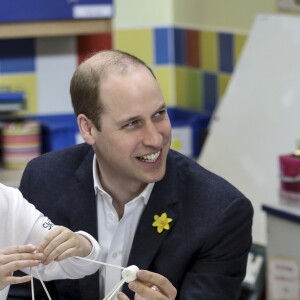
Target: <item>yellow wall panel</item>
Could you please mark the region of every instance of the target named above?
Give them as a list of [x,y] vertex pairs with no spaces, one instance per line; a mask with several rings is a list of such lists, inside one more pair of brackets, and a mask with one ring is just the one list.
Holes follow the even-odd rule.
[[26,97],[26,107],[25,109],[20,111],[19,114],[23,115],[28,114],[33,114],[37,113],[37,89],[36,76],[32,74],[20,74],[18,75],[0,76],[0,87],[8,87],[10,90],[15,91],[21,91],[25,93]]
[[175,73],[174,67],[160,67],[153,69],[153,70],[160,86],[167,106],[173,106],[176,104],[175,101],[175,97],[174,90],[175,92],[174,71]]
[[218,99],[221,99],[225,92],[231,78],[231,76],[227,74],[220,74],[218,80],[219,78],[218,83],[218,97],[219,95]]
[[128,52],[136,56],[145,61],[148,65],[152,66],[154,58],[153,57],[153,46],[152,29],[136,29],[132,30],[117,30],[114,34],[114,48],[120,50]]
[[176,105],[182,107],[188,107],[188,79],[187,68],[180,67],[176,67],[176,72],[175,70],[176,78]]
[[188,108],[192,109],[199,110],[203,108],[203,106],[202,87],[201,75],[199,70],[191,69],[190,68],[187,72],[187,86],[188,86],[187,90],[188,98],[187,96],[188,104]]
[[202,54],[201,61],[203,70],[210,71],[214,72],[218,70],[218,50],[217,37],[217,33],[215,32],[211,32],[203,31],[205,32],[201,32],[201,56]]

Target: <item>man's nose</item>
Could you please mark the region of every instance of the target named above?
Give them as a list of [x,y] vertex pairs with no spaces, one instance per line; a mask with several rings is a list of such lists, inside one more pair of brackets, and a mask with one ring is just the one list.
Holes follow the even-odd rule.
[[150,123],[145,125],[144,130],[143,137],[143,141],[144,145],[148,146],[157,147],[161,147],[162,145],[162,140],[163,138],[161,133],[158,127],[154,123]]

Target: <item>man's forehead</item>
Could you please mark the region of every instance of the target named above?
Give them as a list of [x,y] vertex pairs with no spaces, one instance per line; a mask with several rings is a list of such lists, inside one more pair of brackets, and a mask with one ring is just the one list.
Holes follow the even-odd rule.
[[114,105],[111,101],[110,105],[106,106],[106,107],[103,113],[107,116],[111,118],[116,122],[121,122],[130,120],[139,119],[147,117],[151,117],[152,115],[156,113],[160,110],[166,108],[166,104],[163,100],[159,102],[154,102],[145,109],[145,106],[141,104],[142,105],[127,105],[125,101],[123,106]]

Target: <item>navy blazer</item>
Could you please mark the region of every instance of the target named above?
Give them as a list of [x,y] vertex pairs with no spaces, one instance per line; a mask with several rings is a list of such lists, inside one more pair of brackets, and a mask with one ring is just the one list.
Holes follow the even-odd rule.
[[[208,171],[192,160],[170,149],[167,160],[167,170],[163,179],[155,184],[153,191],[141,217],[134,239],[129,259],[128,265],[136,265],[141,269],[151,270],[167,277],[178,290],[177,299],[230,300],[237,299],[241,283],[246,271],[247,256],[252,244],[251,230],[252,226],[253,210],[251,203],[245,196],[224,179]],[[24,196],[56,224],[66,226],[74,231],[81,230],[87,231],[97,239],[97,218],[96,199],[93,185],[92,164],[94,153],[90,145],[81,144],[62,150],[48,153],[32,160],[26,167],[21,182],[20,189]],[[54,281],[49,284],[49,290],[58,300],[99,300],[99,272],[79,280],[66,280]],[[172,220],[169,230],[164,230],[160,235],[152,224],[155,216],[165,212]],[[133,300],[133,295],[126,285],[123,290]]]

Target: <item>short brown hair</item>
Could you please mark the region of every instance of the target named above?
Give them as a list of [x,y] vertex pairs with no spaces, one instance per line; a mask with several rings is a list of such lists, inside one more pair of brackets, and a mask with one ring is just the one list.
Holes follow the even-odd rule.
[[120,73],[126,73],[129,68],[133,66],[143,66],[147,68],[155,78],[153,71],[147,66],[145,62],[135,56],[125,52],[117,50],[104,50],[94,54],[81,63],[77,68],[72,77],[70,87],[70,91],[73,108],[76,115],[84,114],[91,120],[98,130],[100,130],[100,116],[104,109],[101,99],[100,90],[101,81],[109,72],[114,71]]

